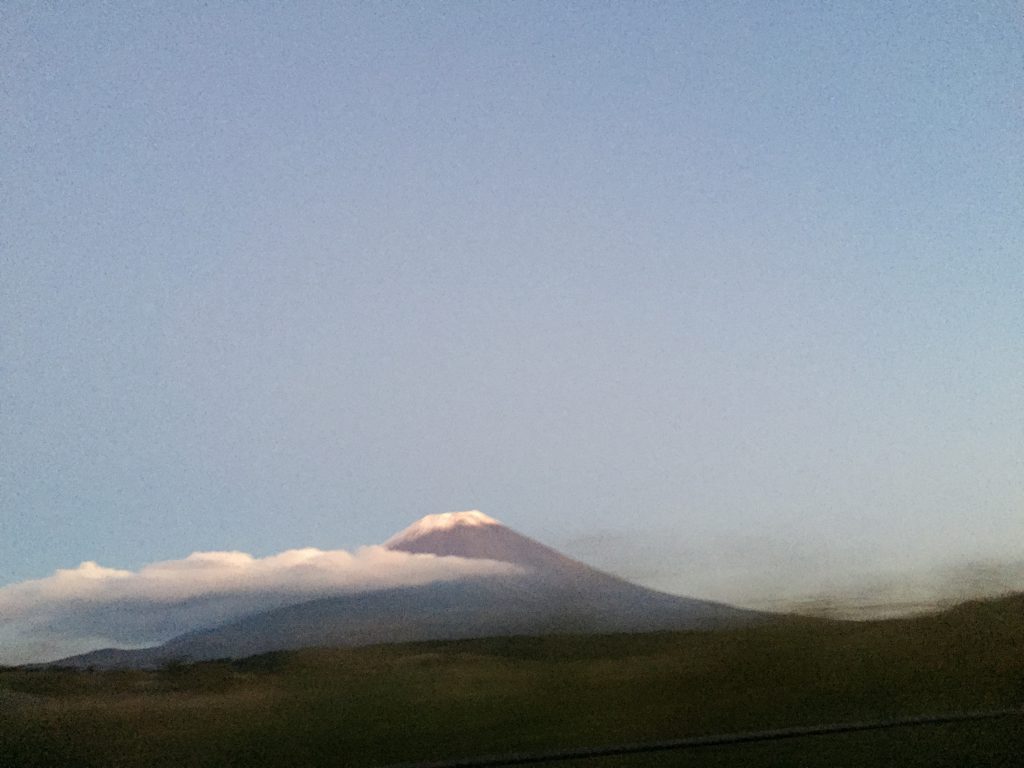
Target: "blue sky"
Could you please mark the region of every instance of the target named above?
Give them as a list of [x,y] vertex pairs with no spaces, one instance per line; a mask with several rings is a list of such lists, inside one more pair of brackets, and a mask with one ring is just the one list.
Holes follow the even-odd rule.
[[805,590],[821,574],[1024,560],[1024,25],[1018,3],[838,4],[299,4],[8,4],[0,17],[0,585],[92,561],[122,569],[211,549],[267,554],[294,547],[350,548],[380,541],[424,514],[475,507],[574,555],[664,588],[736,599],[767,574]]

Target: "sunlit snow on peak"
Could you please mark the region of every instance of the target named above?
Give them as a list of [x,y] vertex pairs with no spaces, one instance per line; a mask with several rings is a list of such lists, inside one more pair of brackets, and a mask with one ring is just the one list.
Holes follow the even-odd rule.
[[415,539],[433,532],[450,530],[454,528],[463,526],[476,527],[490,525],[502,525],[499,521],[477,510],[451,512],[427,515],[392,537],[385,542],[384,546],[390,546]]

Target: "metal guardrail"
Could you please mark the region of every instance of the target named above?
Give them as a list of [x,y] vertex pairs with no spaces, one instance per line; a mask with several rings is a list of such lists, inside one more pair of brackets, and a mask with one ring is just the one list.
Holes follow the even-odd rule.
[[1024,716],[1024,709],[1004,709],[997,710],[925,715],[896,719],[828,724],[812,726],[801,726],[760,731],[710,735],[653,742],[557,751],[486,756],[445,761],[395,764],[383,768],[491,768],[560,762],[574,760],[717,747],[866,731],[997,719]]

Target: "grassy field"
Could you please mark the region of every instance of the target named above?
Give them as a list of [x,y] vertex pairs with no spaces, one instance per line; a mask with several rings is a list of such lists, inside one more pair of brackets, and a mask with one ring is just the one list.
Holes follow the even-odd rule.
[[[1020,706],[1024,700],[1024,595],[963,605],[933,617],[860,623],[791,619],[751,629],[703,633],[494,639],[274,654],[236,662],[213,662],[149,672],[94,672],[63,670],[0,670],[0,766],[372,766],[477,755],[645,741],[714,733],[939,712]],[[1024,765],[1024,717],[983,723],[937,726],[670,754],[559,763],[574,768],[661,766]]]

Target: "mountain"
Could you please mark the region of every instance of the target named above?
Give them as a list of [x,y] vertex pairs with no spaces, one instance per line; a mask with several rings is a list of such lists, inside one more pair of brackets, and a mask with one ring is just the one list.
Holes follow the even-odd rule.
[[173,661],[195,661],[317,646],[350,646],[392,642],[511,635],[619,632],[713,628],[762,621],[767,615],[718,603],[668,594],[648,589],[590,567],[510,529],[476,510],[426,516],[385,542],[385,548],[416,554],[494,560],[518,566],[515,575],[477,576],[419,586],[392,588],[321,598],[253,614],[227,624],[186,633],[158,647],[136,650],[105,649],[62,660],[63,665],[106,667],[150,667]]

